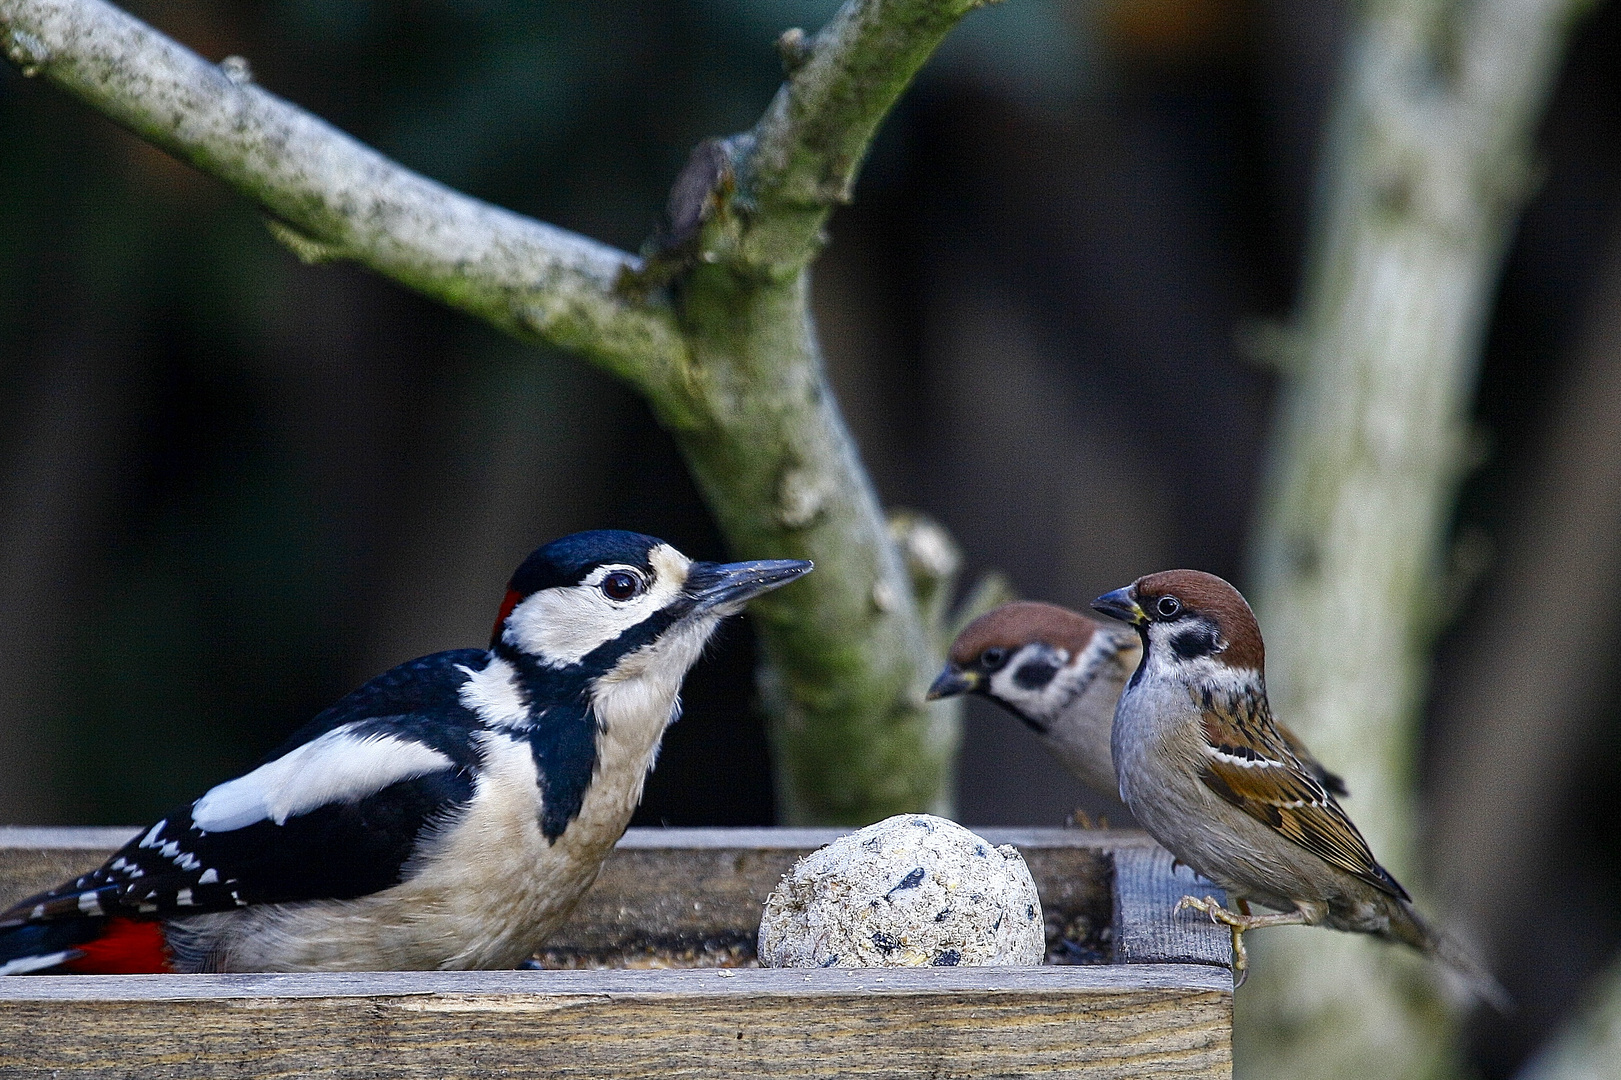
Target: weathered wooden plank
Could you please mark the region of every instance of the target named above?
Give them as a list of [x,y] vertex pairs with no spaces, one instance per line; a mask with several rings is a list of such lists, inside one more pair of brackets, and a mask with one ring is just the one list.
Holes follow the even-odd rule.
[[769,996],[812,997],[861,991],[868,994],[950,994],[964,991],[1055,992],[1084,995],[1145,990],[1199,993],[1227,988],[1225,976],[1206,965],[1163,965],[1133,969],[1118,965],[1074,966],[822,969],[689,969],[653,970],[356,972],[107,976],[0,977],[0,1002],[169,1001],[232,999],[335,999],[424,995],[507,995],[545,993],[575,996],[676,993],[698,996]]
[[[454,972],[205,976],[52,977],[0,979],[0,1077],[94,1080],[131,1075],[153,1078],[325,1076],[406,1080],[532,1075],[685,1078],[856,1076],[1230,1077],[1231,996],[1224,934],[1201,920],[1172,923],[1169,907],[1193,882],[1170,873],[1170,858],[1139,834],[1044,830],[981,830],[988,840],[1020,846],[1042,893],[1048,921],[1092,942],[1094,962],[1110,958],[1088,930],[1112,925],[1125,966],[787,971],[733,970]],[[836,835],[828,830],[631,830],[606,863],[601,878],[552,945],[579,958],[697,941],[696,962],[728,962],[702,942],[743,945],[750,955],[761,902],[793,860]],[[0,903],[94,867],[135,830],[0,830]]]
[[1177,902],[1183,895],[1212,896],[1224,901],[1225,893],[1184,866],[1173,867],[1173,857],[1160,846],[1123,848],[1113,851],[1115,964],[1203,964],[1231,967],[1230,934],[1196,911],[1173,914]]
[[115,850],[142,831],[143,827],[17,826],[0,826],[0,848],[35,848],[97,850]]
[[0,980],[0,1076],[86,1080],[132,1075],[161,1079],[297,1076],[395,1080],[523,1076],[648,1078],[1033,1076],[1120,1080],[1144,1076],[1229,1078],[1231,997],[1222,973],[1207,967],[1168,965],[1156,968],[1083,967],[1010,969],[425,973],[330,975],[78,977]]

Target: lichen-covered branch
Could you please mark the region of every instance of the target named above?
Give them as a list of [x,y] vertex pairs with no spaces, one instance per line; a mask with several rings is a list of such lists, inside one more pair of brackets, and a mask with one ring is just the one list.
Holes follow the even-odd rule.
[[680,364],[685,348],[668,313],[626,302],[613,292],[613,283],[632,257],[594,241],[476,200],[403,168],[335,128],[246,80],[242,63],[214,65],[114,6],[97,0],[0,0],[0,28],[7,54],[26,74],[42,76],[136,134],[234,187],[308,240],[519,336],[582,352],[640,386]]
[[[1360,8],[1329,140],[1292,368],[1285,376],[1267,496],[1255,541],[1251,589],[1268,641],[1268,685],[1277,713],[1306,737],[1319,757],[1346,776],[1353,796],[1347,806],[1386,865],[1414,885],[1414,761],[1428,648],[1443,607],[1443,545],[1465,458],[1467,412],[1489,307],[1512,224],[1528,190],[1534,130],[1581,0],[1389,0]],[[1445,1068],[1450,1025],[1426,978],[1412,965],[1357,938],[1316,934],[1257,936],[1253,984],[1240,998],[1237,1059],[1248,1076],[1419,1078]]]
[[924,611],[827,384],[808,309],[806,268],[821,246],[827,215],[849,196],[861,158],[883,118],[944,35],[979,0],[851,0],[813,39],[792,31],[781,42],[789,80],[750,133],[702,144],[672,193],[670,221],[646,261],[473,199],[406,170],[305,112],[250,83],[240,60],[213,65],[102,0],[0,0],[0,28],[8,55],[29,74],[39,74],[136,133],[227,183],[271,212],[277,237],[305,261],[351,259],[523,338],[578,352],[639,388],[676,439],[732,548],[742,557],[811,557],[820,572],[755,606],[768,663],[762,677],[778,758],[779,798],[788,821],[863,823],[895,811],[949,808],[958,703],[925,704],[922,695],[938,658],[942,601]]

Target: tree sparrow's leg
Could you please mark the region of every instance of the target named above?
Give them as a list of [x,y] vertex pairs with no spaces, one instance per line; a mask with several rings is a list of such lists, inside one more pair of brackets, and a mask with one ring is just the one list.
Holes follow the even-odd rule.
[[1307,913],[1302,910],[1257,916],[1249,914],[1247,902],[1242,899],[1235,901],[1242,914],[1227,910],[1210,895],[1202,899],[1185,895],[1178,902],[1172,914],[1191,908],[1207,914],[1213,922],[1228,926],[1231,932],[1235,989],[1243,984],[1247,976],[1247,951],[1242,942],[1242,933],[1258,928],[1281,925],[1305,925],[1310,921]]

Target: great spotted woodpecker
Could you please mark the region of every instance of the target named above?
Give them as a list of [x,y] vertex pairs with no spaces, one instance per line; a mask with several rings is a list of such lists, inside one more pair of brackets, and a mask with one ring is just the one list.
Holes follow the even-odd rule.
[[523,962],[566,917],[629,822],[667,726],[679,712],[679,686],[721,618],[752,597],[809,572],[811,563],[785,560],[723,564],[693,562],[665,542],[631,532],[599,531],[566,536],[535,551],[513,575],[487,650],[458,650],[422,657],[377,677],[321,714],[252,771],[219,785],[145,829],[100,869],[0,912],[0,974],[512,968]]

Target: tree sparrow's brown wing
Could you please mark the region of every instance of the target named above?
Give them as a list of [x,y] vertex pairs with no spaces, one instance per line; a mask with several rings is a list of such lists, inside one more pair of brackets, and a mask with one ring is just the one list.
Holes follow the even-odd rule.
[[1293,754],[1331,794],[1342,797],[1347,796],[1349,792],[1343,778],[1327,769],[1314,757],[1295,733],[1280,722],[1274,722],[1274,726],[1278,734]]
[[1376,861],[1363,837],[1311,770],[1290,747],[1273,724],[1264,697],[1247,696],[1233,703],[1210,700],[1201,702],[1205,761],[1200,775],[1204,783],[1219,796],[1312,853],[1390,895],[1409,900],[1406,891]]

